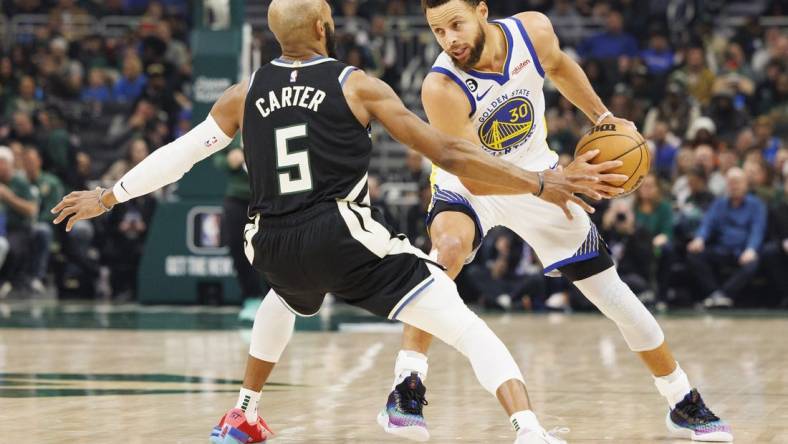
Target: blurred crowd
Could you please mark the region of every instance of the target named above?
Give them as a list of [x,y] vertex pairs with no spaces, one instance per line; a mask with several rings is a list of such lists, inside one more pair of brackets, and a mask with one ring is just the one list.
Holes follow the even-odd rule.
[[[3,0],[2,12],[8,19],[21,14],[37,14],[46,19],[14,35],[15,40],[0,45],[0,298],[13,291],[46,293],[57,287],[61,296],[102,297],[123,300],[133,297],[136,283],[136,269],[156,203],[155,197],[144,197],[119,207],[106,217],[79,223],[68,233],[53,224],[50,209],[69,191],[110,185],[155,149],[190,129],[191,55],[186,43],[189,29],[188,1],[109,0],[101,1],[49,0]],[[80,25],[107,15],[125,15],[135,18],[118,38],[91,33],[94,27]]]
[[[673,0],[498,0],[489,2],[494,16],[505,16],[527,8],[549,15],[566,51],[576,58],[613,114],[636,122],[652,150],[652,172],[633,196],[600,203],[594,217],[623,276],[645,303],[661,306],[785,306],[788,300],[788,71],[788,28],[761,25],[760,16],[788,16],[784,2],[768,0],[737,2]],[[187,40],[189,20],[186,0],[4,0],[3,14],[47,14],[47,23],[34,28],[0,51],[0,158],[0,292],[26,287],[39,292],[56,285],[61,295],[71,291],[124,298],[133,296],[135,269],[157,200],[145,197],[117,208],[107,217],[78,225],[69,234],[52,225],[48,209],[70,190],[111,183],[150,152],[190,129],[191,60]],[[505,228],[490,231],[474,260],[457,280],[465,298],[489,308],[511,310],[582,309],[590,305],[565,280],[543,277],[539,260],[527,244]],[[410,73],[403,70],[403,41],[411,39],[415,45],[434,44],[427,27],[416,33],[390,32],[398,16],[421,16],[419,2],[399,0],[334,0],[340,58],[383,79],[403,93]],[[429,164],[416,153],[407,153],[402,169],[383,168],[369,179],[373,203],[382,208],[389,221],[426,252],[430,247],[424,220],[430,200]],[[567,165],[576,143],[591,124],[547,82],[549,143]],[[99,36],[68,25],[78,16],[99,17],[111,14],[141,18],[121,37]],[[263,37],[263,61],[276,55],[276,45]],[[722,16],[738,19],[737,26],[717,26]]]

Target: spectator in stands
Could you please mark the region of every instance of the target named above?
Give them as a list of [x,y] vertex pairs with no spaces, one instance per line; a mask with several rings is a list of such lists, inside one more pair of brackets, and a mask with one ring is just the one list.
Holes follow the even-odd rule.
[[244,251],[245,242],[244,237],[246,225],[249,221],[248,213],[251,196],[251,191],[249,185],[249,176],[244,165],[245,159],[243,148],[237,147],[231,147],[227,152],[226,156],[216,156],[215,163],[219,168],[227,173],[227,185],[225,189],[223,205],[223,218],[221,228],[222,244],[229,248],[241,293],[243,304],[242,309],[239,313],[239,320],[253,322],[262,298],[268,293],[268,288],[263,289],[261,277],[249,262]]
[[655,130],[656,122],[662,121],[667,123],[669,129],[673,134],[680,135],[686,134],[692,122],[700,116],[700,107],[688,95],[684,85],[676,82],[669,82],[667,88],[666,93],[662,101],[656,106],[651,108],[647,113],[643,127],[643,131],[647,134],[651,134]]
[[102,104],[109,102],[112,98],[112,93],[107,84],[107,80],[104,70],[100,68],[92,68],[89,73],[88,85],[82,89],[81,100],[84,102],[90,102]]
[[567,0],[556,0],[552,9],[547,14],[556,32],[562,43],[567,44],[573,44],[578,42],[583,32],[583,20],[581,16],[574,7],[571,1]]
[[[6,216],[6,237],[10,246],[10,250],[2,270],[0,270],[0,281],[14,285],[25,285],[27,277],[27,262],[29,258],[29,246],[33,221],[38,211],[38,204],[37,197],[33,188],[23,175],[16,173],[14,169],[14,155],[9,147],[0,147],[0,204]],[[4,285],[7,291],[10,287]]]
[[696,236],[687,246],[689,263],[696,281],[699,285],[703,295],[707,296],[703,303],[707,308],[716,307],[730,307],[757,270],[759,255],[766,229],[766,206],[756,197],[748,194],[747,179],[743,170],[739,168],[733,168],[727,172],[727,196],[718,198],[706,214]]
[[727,87],[723,87],[716,92],[711,101],[709,109],[708,116],[713,120],[719,136],[721,138],[730,140],[749,123],[749,112],[744,108],[735,106],[735,91]]
[[431,241],[428,232],[427,221],[428,211],[432,198],[432,190],[429,181],[422,181],[419,185],[419,189],[418,196],[419,200],[417,204],[412,206],[407,210],[405,231],[412,244],[426,253],[429,253],[431,249]]
[[55,176],[42,170],[42,159],[38,150],[34,147],[27,147],[24,152],[24,167],[27,179],[32,186],[36,188],[39,199],[38,217],[32,228],[31,258],[29,271],[31,278],[30,286],[34,292],[41,293],[45,291],[45,279],[48,267],[50,252],[54,236],[52,220],[56,217],[49,210],[55,206],[65,194],[62,182]]
[[17,113],[23,113],[31,115],[41,107],[41,103],[36,97],[36,84],[34,78],[28,75],[20,77],[17,94],[10,97],[7,101],[5,111],[5,115],[9,117]]
[[676,250],[692,240],[699,227],[704,215],[715,199],[715,195],[708,191],[707,182],[708,177],[705,168],[697,164],[689,170],[686,176],[689,190],[689,194],[685,200],[678,205],[677,220],[674,231],[674,236],[677,240],[674,244]]
[[695,153],[689,148],[686,147],[679,150],[676,157],[676,170],[674,176],[674,180],[671,189],[671,193],[674,199],[680,207],[684,203],[691,193],[688,182],[688,174],[695,164]]
[[653,288],[651,284],[651,270],[654,258],[651,236],[641,227],[637,225],[636,219],[631,200],[621,199],[612,200],[609,207],[603,216],[602,229],[602,234],[610,248],[612,257],[622,278],[639,297],[646,301],[653,300],[654,296]]
[[754,92],[755,86],[754,82],[755,76],[748,63],[747,58],[742,48],[738,43],[730,42],[727,47],[717,76],[715,89],[729,89],[733,91],[735,95],[737,108],[744,107],[744,103],[745,97],[751,96]]
[[695,148],[695,164],[701,166],[705,171],[708,178],[708,187],[711,192],[718,196],[722,195],[725,191],[727,186],[727,181],[721,172],[717,170],[715,153],[713,148],[709,145],[704,144]]
[[761,156],[760,152],[752,151],[753,157],[745,161],[742,167],[748,179],[748,186],[752,193],[762,200],[763,203],[768,205],[773,199],[775,190],[774,190],[769,166]]
[[674,135],[670,134],[668,126],[665,122],[659,121],[654,125],[654,130],[649,136],[648,140],[649,146],[652,152],[652,163],[653,167],[660,179],[666,180],[670,179],[675,169],[675,164],[678,147],[676,143],[678,140]]
[[117,81],[113,90],[113,97],[115,101],[122,102],[134,102],[142,93],[147,82],[147,78],[143,73],[143,68],[142,63],[139,57],[133,54],[129,54],[124,58],[123,65],[123,74]]
[[508,229],[496,228],[487,234],[480,249],[481,258],[480,263],[476,263],[470,266],[468,273],[479,296],[482,307],[508,310],[513,309],[532,308],[534,304],[541,306],[545,298],[545,280],[540,269],[524,267],[523,262],[528,260],[528,255],[533,256],[532,252],[521,239]]
[[128,146],[125,158],[115,161],[101,178],[101,182],[106,186],[110,186],[115,183],[132,168],[138,164],[147,157],[150,151],[147,143],[143,138],[138,138],[131,141]]
[[107,217],[107,226],[106,241],[102,253],[103,262],[110,266],[111,274],[110,280],[114,299],[118,301],[126,301],[134,299],[136,295],[137,273],[147,234],[156,206],[156,200],[149,195],[134,199],[115,209]]
[[788,308],[788,273],[785,272],[788,268],[788,167],[783,167],[783,186],[781,192],[777,193],[771,205],[769,215],[770,219],[769,224],[770,229],[768,241],[763,250],[763,264],[775,285],[779,296],[781,308]]
[[169,22],[165,20],[158,23],[156,30],[156,36],[166,45],[166,49],[163,58],[166,63],[177,67],[182,65],[191,63],[189,50],[185,43],[177,39],[174,39],[172,35],[172,28]]
[[781,74],[785,73],[786,69],[785,64],[785,60],[772,60],[767,64],[764,78],[758,84],[754,96],[755,111],[759,114],[766,114],[776,103],[778,92],[778,82]]
[[675,56],[670,46],[666,34],[661,31],[652,33],[649,42],[648,47],[640,52],[640,57],[645,65],[648,69],[648,73],[655,77],[660,78],[667,75],[673,69]]
[[704,50],[702,47],[694,46],[687,49],[685,53],[685,63],[683,67],[673,72],[670,77],[671,81],[678,82],[687,86],[688,93],[698,102],[704,107],[709,104],[713,93],[713,89],[716,78],[714,74],[708,67],[706,63]]
[[579,54],[585,59],[593,58],[603,60],[617,59],[622,56],[635,57],[638,51],[638,47],[636,39],[631,35],[624,31],[623,20],[621,13],[614,10],[608,13],[605,21],[607,29],[603,32],[590,37],[585,40],[579,45],[578,50]]
[[[75,40],[87,34],[88,25],[91,18],[90,14],[78,5],[76,0],[58,0],[54,8],[48,9],[49,13],[49,26],[56,30],[70,40]],[[68,26],[74,24],[83,26]]]
[[[658,178],[653,174],[648,174],[635,195],[635,224],[646,232],[651,242],[654,254],[657,260],[656,274],[657,280],[660,284],[667,283],[670,271],[670,266],[673,261],[673,213],[670,203],[663,196]],[[656,297],[658,301],[664,301],[668,288],[664,285],[658,285]]]
[[779,137],[774,136],[774,126],[772,120],[769,116],[764,115],[757,118],[753,126],[755,139],[754,148],[762,152],[763,158],[768,162],[773,165],[775,164],[777,151],[783,146]]

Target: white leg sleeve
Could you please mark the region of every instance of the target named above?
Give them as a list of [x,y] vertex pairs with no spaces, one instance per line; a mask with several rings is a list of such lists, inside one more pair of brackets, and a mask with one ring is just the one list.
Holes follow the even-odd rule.
[[255,358],[265,361],[274,363],[278,362],[294,331],[295,316],[283,303],[272,289],[264,299],[257,311],[253,327],[249,354]]
[[398,320],[428,332],[458,350],[469,359],[477,378],[484,388],[494,395],[501,384],[512,379],[523,381],[522,374],[508,350],[501,341],[480,318],[469,309],[460,298],[454,282],[443,272],[431,266],[435,279],[434,283],[400,312]]
[[664,335],[654,316],[649,312],[632,291],[620,278],[614,266],[589,278],[574,282],[575,286],[607,317],[616,323],[629,347],[632,351],[639,352],[654,350],[664,342]]

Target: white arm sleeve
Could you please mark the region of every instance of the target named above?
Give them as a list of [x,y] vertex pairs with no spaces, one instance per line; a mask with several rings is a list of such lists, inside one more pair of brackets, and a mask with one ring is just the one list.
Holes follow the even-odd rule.
[[210,114],[207,118],[188,132],[174,141],[158,149],[129,171],[115,184],[112,190],[114,195],[118,202],[125,202],[133,198],[147,194],[179,180],[195,164],[229,145],[232,139],[224,133]]

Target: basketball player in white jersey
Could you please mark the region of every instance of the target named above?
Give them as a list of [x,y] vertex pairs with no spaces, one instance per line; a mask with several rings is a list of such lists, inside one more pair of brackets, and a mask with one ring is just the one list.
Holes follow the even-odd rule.
[[[543,84],[547,76],[563,95],[583,112],[592,124],[632,125],[627,121],[616,118],[608,111],[578,64],[562,51],[549,19],[541,13],[525,12],[500,20],[488,21],[488,6],[481,0],[421,0],[429,25],[443,50],[423,84],[422,101],[430,124],[447,133],[476,143],[487,153],[531,171],[540,171],[557,167],[558,155],[547,146]],[[665,422],[671,435],[701,441],[732,441],[731,428],[708,409],[674,358],[655,319],[620,278],[593,223],[579,206],[570,205],[567,212],[532,195],[523,195],[509,188],[490,185],[457,176],[436,167],[433,172],[433,199],[428,219],[434,254],[453,279],[473,256],[487,230],[497,225],[507,226],[531,245],[543,264],[546,273],[560,272],[608,317],[616,323],[630,349],[639,354],[653,375],[658,390],[667,400],[670,408]],[[406,390],[405,383],[418,387],[427,375],[427,351],[432,337],[417,329],[405,326],[403,344],[396,361],[394,388],[378,421],[389,433],[429,438],[420,410],[404,404],[400,399]]]

